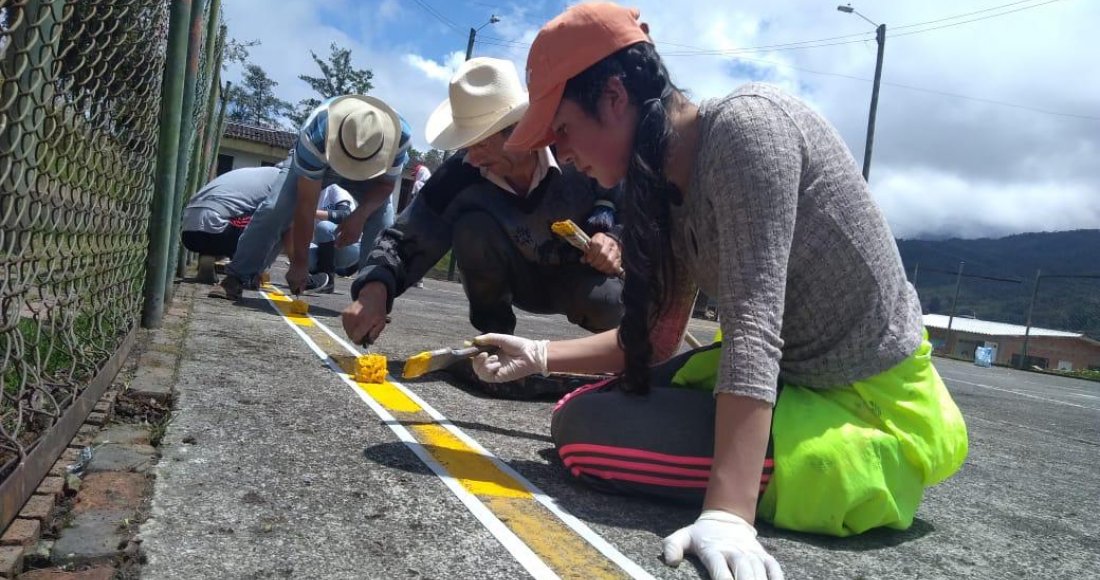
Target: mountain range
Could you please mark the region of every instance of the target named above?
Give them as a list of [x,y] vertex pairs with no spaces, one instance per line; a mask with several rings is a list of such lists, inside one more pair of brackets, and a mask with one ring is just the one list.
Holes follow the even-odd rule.
[[[1100,340],[1100,229],[1056,232],[1027,233],[992,239],[898,240],[898,247],[910,280],[915,283],[925,313],[950,314],[961,261],[963,275],[959,288],[956,315],[1024,325],[1038,270],[1043,274],[1036,297],[1032,321],[1034,326],[1085,333]],[[1095,276],[1089,279],[1055,277],[1064,275]]]

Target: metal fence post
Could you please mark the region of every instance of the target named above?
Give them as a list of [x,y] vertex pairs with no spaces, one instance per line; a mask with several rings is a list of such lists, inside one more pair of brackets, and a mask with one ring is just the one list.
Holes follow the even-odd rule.
[[211,159],[211,165],[209,169],[208,179],[212,179],[215,175],[217,164],[217,160],[220,150],[221,139],[224,133],[226,114],[228,99],[232,85],[229,81],[225,85],[221,92],[221,100],[218,113],[214,127],[215,131],[214,138],[210,155]]
[[206,125],[207,129],[204,140],[203,159],[203,172],[199,177],[198,181],[200,185],[205,183],[209,180],[215,161],[212,157],[215,143],[221,138],[217,131],[218,123],[219,100],[222,96],[221,76],[224,57],[224,52],[227,36],[227,27],[223,25],[219,28],[217,48],[218,60],[217,66],[213,70],[206,113],[207,114]]
[[192,0],[173,0],[171,4],[167,50],[162,86],[162,94],[159,121],[160,125],[156,169],[156,182],[148,231],[149,237],[149,247],[145,280],[142,325],[147,328],[156,328],[161,325],[167,280],[169,248],[172,238],[173,205],[174,201],[180,139],[181,115],[188,43],[188,26],[192,10]]
[[[24,194],[34,187],[39,169],[38,144],[53,88],[54,61],[57,51],[64,4],[64,0],[30,0],[22,9],[23,24],[14,30],[7,47],[4,66],[0,74],[0,79],[15,77],[17,99],[5,111],[5,127],[0,136],[0,156],[4,157],[2,164],[6,175],[3,186]],[[6,8],[9,27],[16,8]],[[19,252],[17,247],[3,249],[12,253]],[[20,166],[21,172],[13,171],[16,166]],[[20,243],[16,238],[12,243]],[[34,47],[27,50],[23,47]]]
[[[205,163],[205,146],[210,129],[207,122],[216,72],[220,70],[222,44],[225,27],[220,25],[220,0],[210,0],[206,23],[204,56],[196,82],[202,79],[201,90],[197,83],[195,99],[201,94],[204,98],[203,102],[195,102],[193,111],[194,131],[192,138],[193,144],[186,182],[180,201],[180,210],[182,216],[182,209],[192,194],[202,185]],[[175,276],[182,278],[186,273],[186,267],[191,253],[180,247]]]
[[174,291],[175,264],[180,248],[181,219],[184,202],[187,196],[186,188],[192,154],[192,142],[195,131],[193,116],[196,95],[195,91],[199,69],[205,22],[203,18],[207,0],[193,0],[191,8],[187,60],[183,88],[183,99],[181,107],[181,126],[180,130],[176,179],[171,218],[168,263],[168,267],[165,273],[165,302],[170,302]]

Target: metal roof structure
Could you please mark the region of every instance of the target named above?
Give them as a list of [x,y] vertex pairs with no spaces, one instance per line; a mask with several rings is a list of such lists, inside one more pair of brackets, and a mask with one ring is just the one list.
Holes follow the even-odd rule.
[[[981,335],[996,336],[1024,337],[1027,327],[1020,325],[955,316],[951,324],[952,330]],[[1082,333],[1063,331],[1032,326],[1029,333],[1033,337],[1043,336],[1048,337],[1081,338],[1092,340]],[[924,325],[929,328],[947,329],[950,316],[939,314],[924,314],[923,319]]]

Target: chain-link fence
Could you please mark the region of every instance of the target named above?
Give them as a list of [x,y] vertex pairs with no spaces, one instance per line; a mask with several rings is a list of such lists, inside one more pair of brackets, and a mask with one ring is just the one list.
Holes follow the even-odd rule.
[[[150,234],[173,226],[169,221],[150,222],[158,203],[180,207],[189,178],[179,179],[183,186],[166,190],[164,147],[174,137],[163,130],[169,94],[162,91],[162,80],[171,78],[171,35],[202,45],[218,16],[216,0],[0,0],[0,359],[3,387],[0,403],[0,498],[3,508],[2,530],[78,427],[101,392],[88,393],[91,380],[118,369],[109,367],[138,321],[151,289],[145,278],[156,266]],[[220,66],[220,54],[211,52],[211,58],[196,62],[207,69],[204,81],[192,84],[194,108],[185,114],[178,105],[173,111],[194,128],[188,141],[179,143],[182,165],[202,175],[202,154],[192,161],[194,142],[213,139],[193,119],[206,116],[210,105],[210,70]],[[11,486],[17,475],[29,480]],[[177,23],[179,15],[187,15],[190,22]],[[178,246],[178,234],[166,247]]]

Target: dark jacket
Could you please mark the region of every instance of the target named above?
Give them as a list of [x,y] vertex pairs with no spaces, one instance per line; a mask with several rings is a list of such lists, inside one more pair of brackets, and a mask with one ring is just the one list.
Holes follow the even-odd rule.
[[[463,162],[464,156],[460,153],[451,157],[434,173],[408,207],[399,215],[395,224],[383,232],[352,287],[351,298],[356,299],[361,288],[370,281],[382,282],[387,288],[389,310],[395,297],[420,280],[451,248],[453,223],[462,213],[478,211],[490,214],[512,240],[520,254],[530,262],[542,265],[555,265],[579,262],[582,254],[551,232],[550,227],[554,221],[572,219],[591,235],[601,230],[617,238],[619,227],[614,219],[614,207],[619,200],[620,188],[605,189],[570,166],[551,171],[535,189],[523,197],[505,191],[480,175],[479,169]],[[612,224],[611,230],[598,224]]]

